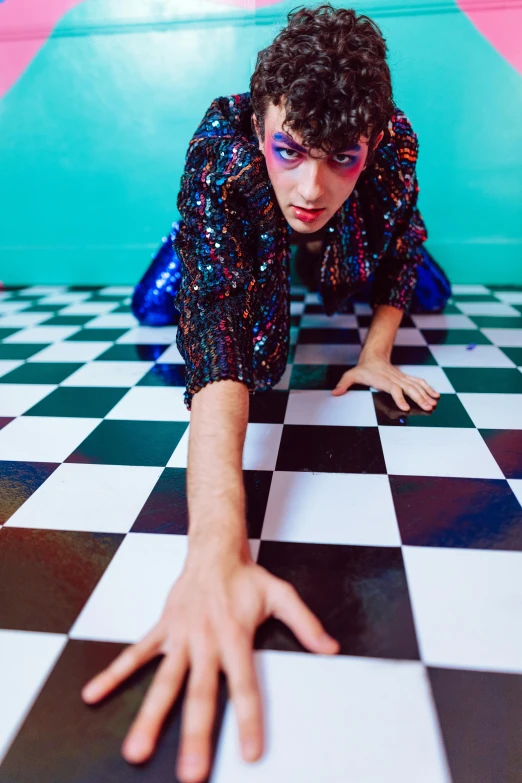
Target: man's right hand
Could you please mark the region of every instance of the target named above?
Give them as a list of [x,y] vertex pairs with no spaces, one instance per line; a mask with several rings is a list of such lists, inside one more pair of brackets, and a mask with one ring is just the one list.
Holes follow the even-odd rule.
[[338,642],[326,634],[320,621],[304,603],[293,586],[272,574],[251,559],[247,542],[241,553],[220,554],[211,558],[196,550],[188,555],[183,571],[171,589],[160,620],[141,641],[126,648],[111,664],[84,687],[82,694],[86,702],[93,703],[106,696],[140,667],[159,654],[165,654],[141,707],[129,730],[122,747],[124,758],[133,763],[143,762],[153,753],[162,725],[177,698],[188,667],[190,671],[183,711],[181,740],[176,774],[183,783],[201,783],[210,772],[211,738],[215,718],[219,670],[225,671],[236,713],[242,754],[245,761],[258,761],[263,751],[262,709],[253,656],[253,640],[257,627],[272,615],[288,625],[302,645],[316,653],[335,654],[340,650]]

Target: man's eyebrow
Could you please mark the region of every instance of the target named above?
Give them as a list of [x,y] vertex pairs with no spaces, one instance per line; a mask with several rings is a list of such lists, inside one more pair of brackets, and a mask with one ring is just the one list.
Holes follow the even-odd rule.
[[[271,135],[275,141],[280,141],[286,143],[288,146],[296,151],[307,154],[307,150],[296,142],[284,132],[276,132]],[[332,154],[338,154],[345,151],[353,151],[357,152],[361,151],[361,147],[358,143],[350,147],[344,147],[339,149]]]

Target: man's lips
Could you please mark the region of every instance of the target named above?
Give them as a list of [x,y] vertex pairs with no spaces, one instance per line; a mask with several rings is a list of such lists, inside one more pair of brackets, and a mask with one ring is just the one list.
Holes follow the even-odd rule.
[[309,209],[301,207],[297,205],[291,205],[293,206],[301,211],[305,213],[313,214],[317,214],[320,212],[324,211],[325,208],[321,208]]

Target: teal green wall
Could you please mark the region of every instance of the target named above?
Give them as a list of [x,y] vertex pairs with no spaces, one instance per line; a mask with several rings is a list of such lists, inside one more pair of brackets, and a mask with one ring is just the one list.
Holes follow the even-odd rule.
[[[133,284],[141,277],[163,235],[177,215],[176,200],[187,144],[210,101],[217,96],[247,90],[257,51],[271,41],[296,3],[282,2],[253,12],[251,0],[244,0],[245,10],[213,2],[163,2],[130,0],[125,4],[112,0],[86,0],[63,16],[49,39],[0,102],[0,279],[5,283],[77,284],[82,283]],[[420,142],[419,163],[420,207],[429,231],[428,247],[455,282],[522,283],[522,77],[452,3],[419,5],[407,3],[383,5],[371,2],[337,3],[369,14],[380,26],[388,42],[396,102],[409,116]]]

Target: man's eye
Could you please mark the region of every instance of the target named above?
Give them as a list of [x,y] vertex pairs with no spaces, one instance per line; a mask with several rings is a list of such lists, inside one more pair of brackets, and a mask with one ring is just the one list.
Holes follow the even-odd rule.
[[300,154],[296,151],[288,148],[277,148],[284,160],[295,160],[295,156],[294,158],[292,157],[288,158],[284,157],[282,153],[296,153],[294,154],[299,155]]
[[343,165],[348,164],[355,160],[355,158],[354,157],[347,154],[342,153],[338,153],[335,157],[342,157],[346,159],[347,160],[341,161],[335,161]]

